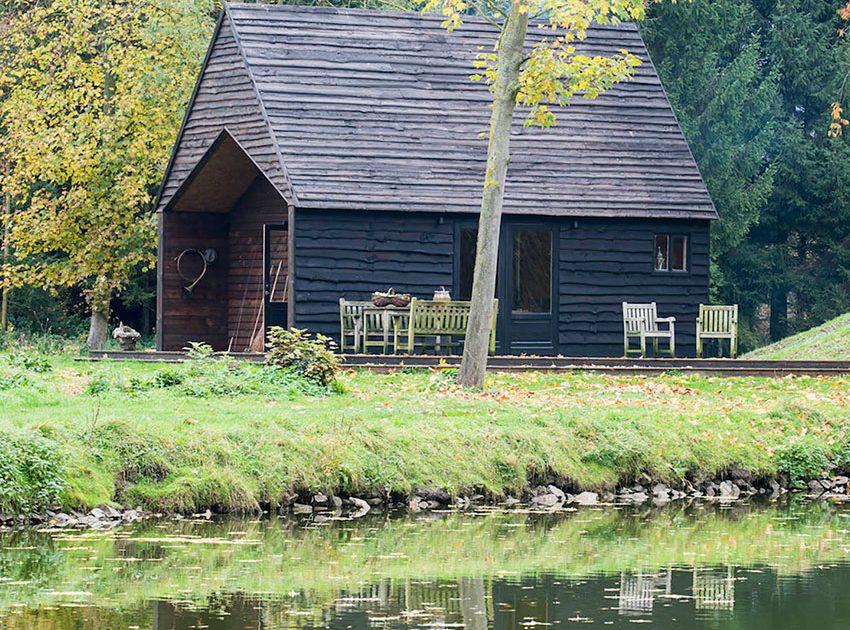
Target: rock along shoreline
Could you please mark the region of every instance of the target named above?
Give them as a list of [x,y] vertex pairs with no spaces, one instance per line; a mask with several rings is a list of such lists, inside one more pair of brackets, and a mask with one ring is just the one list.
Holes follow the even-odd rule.
[[[403,508],[412,513],[441,510],[465,510],[488,507],[507,509],[523,508],[538,512],[556,512],[584,506],[604,505],[661,507],[672,502],[700,500],[733,501],[759,497],[774,500],[789,494],[801,494],[813,499],[843,501],[850,501],[850,477],[843,474],[824,475],[808,481],[804,487],[794,487],[785,479],[754,479],[744,471],[700,482],[686,481],[678,486],[653,481],[648,475],[641,475],[634,482],[611,491],[579,491],[564,484],[542,483],[528,486],[515,496],[491,496],[473,492],[453,494],[443,488],[420,488],[410,495],[344,497],[320,492],[292,494],[281,505],[261,505],[259,512],[311,516],[316,522],[336,517],[358,519],[374,511]],[[188,515],[147,511],[140,508],[120,507],[104,504],[85,512],[63,511],[59,507],[27,514],[0,513],[0,529],[31,526],[49,529],[75,529],[109,530],[150,519],[170,518],[176,520],[188,518],[209,520],[219,513],[212,506],[204,512]]]

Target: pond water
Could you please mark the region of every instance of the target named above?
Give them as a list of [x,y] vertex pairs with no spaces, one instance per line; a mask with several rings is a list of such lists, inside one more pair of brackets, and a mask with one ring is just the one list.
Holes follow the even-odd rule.
[[505,629],[581,625],[620,628],[649,623],[659,628],[756,629],[850,628],[850,506],[816,503],[783,504],[725,504],[671,505],[661,509],[591,508],[556,514],[502,512],[383,515],[357,520],[282,518],[247,520],[149,522],[132,528],[106,532],[24,530],[0,532],[0,628],[112,630],[128,628],[233,630],[299,628],[436,628]]

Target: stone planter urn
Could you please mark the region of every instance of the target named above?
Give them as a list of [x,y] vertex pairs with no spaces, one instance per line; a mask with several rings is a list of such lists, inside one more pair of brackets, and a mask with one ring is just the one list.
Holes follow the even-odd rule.
[[114,329],[112,335],[122,351],[133,351],[136,349],[136,345],[141,336],[139,332],[121,322],[120,325]]

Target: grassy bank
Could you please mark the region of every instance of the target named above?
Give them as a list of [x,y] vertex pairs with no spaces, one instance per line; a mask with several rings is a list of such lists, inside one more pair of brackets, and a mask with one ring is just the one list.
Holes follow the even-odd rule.
[[769,360],[850,360],[850,313],[840,316],[819,326],[758,349],[748,354],[743,358]]
[[321,491],[355,495],[408,493],[420,486],[439,486],[458,493],[475,488],[498,496],[519,492],[531,480],[548,478],[575,489],[608,489],[645,471],[654,479],[675,483],[688,476],[710,476],[736,466],[762,477],[784,473],[803,480],[830,466],[850,466],[850,434],[847,420],[850,378],[730,379],[669,375],[656,378],[534,373],[490,376],[483,392],[461,391],[452,384],[451,375],[436,373],[344,373],[337,388],[321,389],[288,374],[255,366],[234,367],[218,360],[176,365],[117,363],[76,363],[68,359],[45,359],[19,354],[0,358],[0,511],[22,511],[58,502],[71,509],[111,501],[165,511],[246,510],[287,500],[294,492]]

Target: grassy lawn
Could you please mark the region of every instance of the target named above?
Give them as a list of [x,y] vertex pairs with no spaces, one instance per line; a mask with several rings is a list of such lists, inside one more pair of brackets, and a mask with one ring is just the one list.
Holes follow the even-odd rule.
[[838,317],[817,327],[756,350],[748,354],[744,358],[768,360],[850,360],[850,313]]
[[344,373],[335,389],[318,388],[290,375],[251,365],[234,366],[218,360],[175,365],[132,363],[83,363],[52,357],[44,368],[13,355],[0,355],[0,510],[18,510],[60,501],[68,507],[91,506],[110,500],[160,510],[191,511],[209,508],[234,511],[282,501],[294,492],[312,490],[353,494],[407,493],[419,486],[440,486],[456,492],[478,489],[497,495],[515,493],[536,479],[550,479],[574,488],[608,489],[645,471],[654,479],[674,483],[688,476],[714,475],[735,465],[764,477],[783,472],[802,479],[830,466],[850,465],[849,378],[715,378],[671,374],[655,377],[533,373],[490,375],[483,391],[463,391],[453,385],[451,375],[437,372]]

